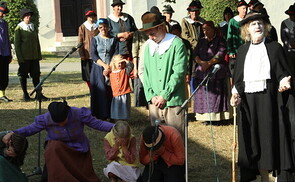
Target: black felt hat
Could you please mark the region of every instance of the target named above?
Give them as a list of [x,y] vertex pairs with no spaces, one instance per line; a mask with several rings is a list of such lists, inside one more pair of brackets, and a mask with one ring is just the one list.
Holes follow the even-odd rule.
[[88,8],[86,9],[85,10],[85,15],[86,17],[91,16],[97,16],[97,15],[92,9]]
[[32,10],[28,9],[21,9],[20,14],[20,18],[23,19],[25,15],[30,14],[31,14],[31,16],[34,14]]
[[9,13],[9,9],[7,7],[7,3],[3,1],[1,1],[0,4],[0,12],[4,13],[5,14]]
[[62,101],[64,102],[51,102],[48,107],[49,112],[53,121],[57,123],[59,123],[65,121],[68,115],[68,113],[70,109],[70,107],[68,106],[66,101]]
[[113,4],[112,2],[111,6],[121,5],[124,5],[125,3],[123,1],[119,0],[113,0]]
[[290,15],[295,15],[295,2],[294,4],[289,6],[289,9],[285,11],[285,14]]
[[164,5],[164,9],[161,11],[164,13],[174,13],[175,12],[171,6],[169,5]]
[[144,144],[148,150],[152,150],[154,151],[160,148],[162,145],[165,139],[165,135],[164,134],[160,128],[155,126],[149,126],[145,128],[142,135],[144,143]]
[[189,4],[189,8],[188,6],[187,11],[194,11],[202,9],[203,7],[200,1],[198,0],[194,0]]
[[251,21],[258,20],[262,20],[267,22],[268,20],[268,18],[265,14],[254,12],[250,13],[249,12],[241,22],[240,20],[240,24],[241,26],[246,24],[247,23]]
[[250,6],[243,0],[242,0],[237,3],[237,7],[244,6],[248,6],[246,7]]

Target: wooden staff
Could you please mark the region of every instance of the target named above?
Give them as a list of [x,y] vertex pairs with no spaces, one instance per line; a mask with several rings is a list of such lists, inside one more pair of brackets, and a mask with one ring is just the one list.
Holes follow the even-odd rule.
[[237,143],[236,140],[236,116],[237,118],[236,113],[236,107],[233,107],[233,113],[234,121],[233,126],[234,124],[233,129],[233,138],[232,153],[232,182],[236,182],[236,155],[235,155]]

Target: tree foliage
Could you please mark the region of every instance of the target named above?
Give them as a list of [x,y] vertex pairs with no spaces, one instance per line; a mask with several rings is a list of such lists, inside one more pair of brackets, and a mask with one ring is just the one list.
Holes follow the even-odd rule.
[[16,26],[21,22],[20,14],[20,10],[24,8],[32,10],[34,13],[34,14],[31,21],[34,25],[38,32],[39,22],[39,13],[36,5],[33,0],[6,0],[8,8],[11,11],[5,16],[5,20],[8,22],[10,38],[12,44],[14,41],[14,34]]

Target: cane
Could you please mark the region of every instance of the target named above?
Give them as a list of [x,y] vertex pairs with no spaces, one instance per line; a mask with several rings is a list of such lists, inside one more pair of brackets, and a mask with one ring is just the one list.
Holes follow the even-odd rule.
[[236,159],[235,152],[237,144],[236,139],[236,107],[233,107],[233,113],[234,121],[233,126],[234,124],[233,129],[233,137],[232,152],[232,182],[236,182]]

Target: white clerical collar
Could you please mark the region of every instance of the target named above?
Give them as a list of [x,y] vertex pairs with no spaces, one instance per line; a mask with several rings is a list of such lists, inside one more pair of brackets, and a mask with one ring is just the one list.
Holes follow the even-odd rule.
[[31,23],[27,24],[23,21],[19,23],[18,26],[20,26],[23,30],[28,31],[28,30],[33,31],[34,31],[34,24]]
[[184,18],[188,23],[193,24],[197,22],[199,22],[201,24],[203,24],[203,22],[199,21],[200,19],[200,18],[199,16],[197,21],[194,21],[193,18],[192,20],[190,16],[188,16]]
[[159,44],[150,39],[148,41],[149,48],[150,52],[151,57],[152,56],[155,54],[156,51],[160,55],[164,54],[169,48],[171,46],[172,42],[176,36],[172,34],[168,33],[167,32],[164,38]]
[[125,21],[129,18],[127,18],[127,14],[125,13],[121,13],[123,14],[119,17],[114,16],[116,15],[110,14],[108,17],[115,22],[119,22],[119,19],[123,19],[121,20]]
[[92,30],[98,29],[97,28],[97,27],[96,23],[91,24],[87,21],[86,21],[83,23],[87,30],[88,29],[90,32],[92,27],[93,29]]

